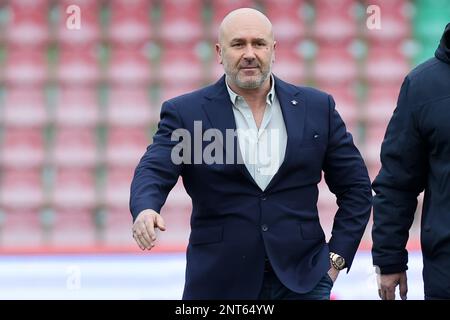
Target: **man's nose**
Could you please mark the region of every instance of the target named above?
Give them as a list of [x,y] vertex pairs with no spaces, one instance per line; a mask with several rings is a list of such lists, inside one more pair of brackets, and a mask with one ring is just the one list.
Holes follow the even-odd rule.
[[250,61],[254,60],[256,58],[253,46],[250,44],[248,45],[247,45],[245,49],[243,58]]

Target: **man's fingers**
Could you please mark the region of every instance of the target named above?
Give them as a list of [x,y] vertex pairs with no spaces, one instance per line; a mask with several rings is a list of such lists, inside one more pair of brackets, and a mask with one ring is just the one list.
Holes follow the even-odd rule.
[[157,212],[152,212],[144,210],[138,216],[133,226],[133,237],[137,243],[139,247],[143,250],[147,249],[150,250],[155,246],[156,237],[155,226],[164,231],[165,227],[164,221]]
[[145,228],[148,235],[152,243],[153,242],[156,240],[156,234],[154,226],[154,221],[150,220],[149,221],[145,220],[144,223]]
[[133,234],[133,237],[140,248],[141,250],[145,250],[145,248],[143,244],[141,242],[139,238],[136,234]]
[[385,300],[395,300],[395,287],[393,288],[387,288],[385,291]]
[[145,234],[148,232],[144,231],[140,231],[142,232],[137,232],[136,235],[140,242],[143,244],[145,248],[150,248],[151,246],[151,242],[148,235]]
[[156,225],[161,231],[165,231],[166,230],[164,221],[162,217],[158,214],[157,216],[156,214]]
[[405,275],[400,278],[399,288],[400,290],[400,296],[402,300],[406,300],[407,298],[407,294],[408,290],[407,281],[406,272]]

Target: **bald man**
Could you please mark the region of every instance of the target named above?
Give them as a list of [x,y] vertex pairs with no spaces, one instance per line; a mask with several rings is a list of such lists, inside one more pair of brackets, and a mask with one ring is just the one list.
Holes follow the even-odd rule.
[[[224,67],[225,75],[213,85],[163,102],[160,122],[152,143],[137,166],[131,187],[130,209],[134,220],[133,237],[142,250],[151,250],[156,244],[156,229],[165,231],[165,223],[159,213],[171,189],[181,175],[186,190],[192,200],[191,231],[188,245],[184,299],[330,299],[330,292],[340,270],[350,267],[369,217],[372,199],[370,182],[366,168],[360,155],[335,108],[335,104],[331,96],[315,89],[289,84],[274,76],[270,71],[275,59],[276,44],[270,20],[256,9],[242,8],[229,13],[221,24],[216,49],[218,60]],[[323,172],[330,191],[336,195],[339,208],[335,215],[331,240],[327,243],[319,221],[317,206],[318,186]]]

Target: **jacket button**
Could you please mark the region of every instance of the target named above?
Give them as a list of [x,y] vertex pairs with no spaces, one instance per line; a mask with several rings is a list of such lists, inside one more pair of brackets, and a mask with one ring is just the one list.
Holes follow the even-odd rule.
[[267,198],[266,194],[262,193],[264,194],[261,194],[260,199],[263,201],[265,201]]
[[262,231],[264,232],[268,231],[268,226],[265,224],[261,226]]

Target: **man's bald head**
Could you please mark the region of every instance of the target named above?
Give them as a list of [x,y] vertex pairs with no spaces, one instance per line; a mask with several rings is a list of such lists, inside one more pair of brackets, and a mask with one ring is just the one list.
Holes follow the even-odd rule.
[[218,57],[218,61],[223,65],[227,80],[232,88],[251,89],[268,88],[270,83],[269,78],[271,71],[271,67],[275,57],[274,52],[276,45],[273,33],[272,24],[266,16],[257,10],[249,8],[242,8],[230,12],[223,20],[220,26],[218,43],[216,45],[216,50]]
[[274,36],[272,24],[268,18],[261,12],[255,9],[251,8],[241,8],[233,11],[226,15],[222,21],[219,28],[218,40],[219,44],[223,44],[224,40],[235,35],[239,30],[243,31],[249,28],[257,28],[261,33],[267,35],[274,42]]

